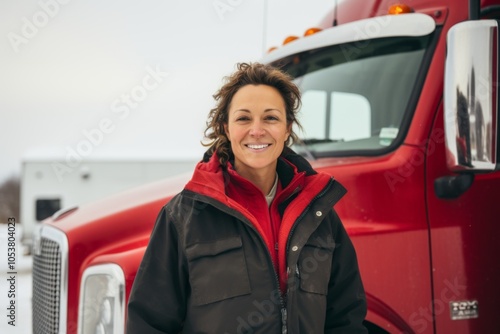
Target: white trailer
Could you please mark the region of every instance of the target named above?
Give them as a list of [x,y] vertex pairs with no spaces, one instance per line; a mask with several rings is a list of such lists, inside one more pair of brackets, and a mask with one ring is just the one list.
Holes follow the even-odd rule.
[[20,207],[20,221],[23,227],[22,241],[27,251],[31,252],[32,238],[34,231],[44,219],[51,216],[57,211],[100,199],[109,195],[164,178],[184,173],[192,173],[197,161],[193,158],[188,157],[178,158],[169,158],[150,153],[106,154],[94,154],[90,157],[78,160],[58,155],[46,150],[37,150],[25,154],[22,161]]

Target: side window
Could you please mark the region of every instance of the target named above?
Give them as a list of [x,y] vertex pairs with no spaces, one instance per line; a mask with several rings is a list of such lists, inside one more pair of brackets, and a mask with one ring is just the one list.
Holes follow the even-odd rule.
[[358,94],[339,92],[331,92],[330,124],[329,139],[337,141],[348,141],[367,138],[371,137],[371,110],[369,101],[363,96]]
[[36,202],[36,219],[37,221],[41,221],[53,215],[53,214],[61,209],[61,200],[57,198],[53,199],[37,199]]
[[296,131],[302,139],[326,139],[326,129],[325,125],[327,106],[327,94],[325,91],[313,90],[308,90],[303,93],[301,98],[302,102],[302,106],[300,110],[299,119],[304,132]]
[[299,116],[299,120],[303,128],[303,132],[297,131],[303,139],[325,140],[338,141],[348,141],[367,138],[371,137],[371,109],[369,101],[363,96],[359,94],[339,92],[331,92],[329,95],[327,92],[318,90],[309,90],[302,93],[302,105]]

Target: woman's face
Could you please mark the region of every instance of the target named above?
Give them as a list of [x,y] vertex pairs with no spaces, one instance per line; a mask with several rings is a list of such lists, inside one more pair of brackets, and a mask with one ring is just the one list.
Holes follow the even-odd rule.
[[290,134],[290,128],[287,124],[285,102],[278,90],[273,87],[265,85],[246,85],[239,89],[232,98],[228,113],[228,122],[225,126],[226,134],[230,142],[235,159],[235,168],[240,175],[270,175],[274,178],[277,160],[283,150],[285,142]]

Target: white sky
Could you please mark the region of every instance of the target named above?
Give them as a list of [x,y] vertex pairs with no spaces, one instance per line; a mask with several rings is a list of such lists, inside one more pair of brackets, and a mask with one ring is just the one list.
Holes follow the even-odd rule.
[[[230,73],[238,61],[257,61],[269,47],[280,43],[289,34],[301,35],[305,29],[319,23],[335,1],[315,0],[194,0],[190,1],[156,0],[139,1],[123,0],[98,1],[94,0],[0,0],[0,162],[0,181],[13,174],[20,174],[22,157],[30,150],[47,147],[64,157],[71,149],[76,150],[87,139],[84,133],[100,126],[108,130],[90,146],[89,157],[105,152],[123,152],[132,156],[138,151],[155,151],[169,158],[187,157],[199,158],[204,150],[200,144],[207,114],[212,105],[212,95],[220,85],[222,77]],[[137,97],[128,106],[123,99],[124,94]],[[161,72],[155,82],[148,73],[155,70]]]

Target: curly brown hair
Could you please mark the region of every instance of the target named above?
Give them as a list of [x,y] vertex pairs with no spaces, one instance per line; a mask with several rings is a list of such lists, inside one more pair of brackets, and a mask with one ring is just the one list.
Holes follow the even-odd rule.
[[265,85],[273,87],[278,90],[283,99],[285,104],[287,124],[290,128],[291,133],[284,146],[290,146],[299,140],[297,135],[293,130],[292,125],[296,124],[300,130],[301,126],[296,117],[301,104],[301,96],[299,88],[293,82],[293,78],[279,69],[270,65],[256,63],[238,63],[236,71],[229,76],[224,78],[226,83],[212,96],[216,102],[215,108],[211,109],[206,124],[206,128],[204,132],[205,138],[210,141],[202,145],[209,147],[208,153],[217,153],[221,165],[225,166],[228,160],[232,159],[233,155],[230,144],[225,132],[224,125],[228,123],[228,114],[231,102],[237,91],[244,86],[249,85]]

